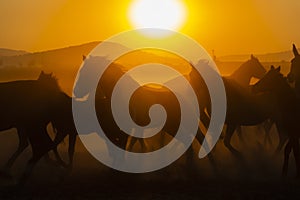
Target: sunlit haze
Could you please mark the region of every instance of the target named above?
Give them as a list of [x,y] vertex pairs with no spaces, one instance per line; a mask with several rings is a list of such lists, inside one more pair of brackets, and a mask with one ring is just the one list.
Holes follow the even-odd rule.
[[184,4],[178,0],[137,0],[133,2],[129,9],[129,18],[134,28],[156,28],[163,29],[178,30],[183,24],[185,20],[186,16],[186,12]]
[[[146,0],[112,0],[108,1],[98,0],[77,1],[68,0],[37,1],[33,0],[0,1],[0,23],[1,27],[0,38],[0,48],[20,49],[28,51],[40,51],[81,44],[88,42],[104,40],[117,33],[141,26],[155,26],[167,28],[173,28],[194,38],[209,51],[215,50],[216,55],[241,54],[277,52],[290,49],[292,43],[300,44],[300,34],[299,18],[300,2],[296,0],[283,1],[277,0],[247,0],[243,1],[235,0],[226,1],[176,0],[167,12],[163,12],[164,6],[156,7],[154,2],[147,10],[143,6],[150,2]],[[154,14],[159,13],[158,18],[161,14],[167,16],[160,19],[158,24],[147,16],[152,9]],[[171,0],[166,0],[166,2],[174,2]],[[180,10],[184,10],[185,14]]]

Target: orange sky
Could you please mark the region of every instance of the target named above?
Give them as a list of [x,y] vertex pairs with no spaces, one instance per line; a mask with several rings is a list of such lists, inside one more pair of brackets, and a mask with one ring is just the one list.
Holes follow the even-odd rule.
[[[0,0],[0,23],[1,27],[0,36],[0,47],[15,49],[21,49],[29,51],[39,51],[57,48],[94,41],[104,40],[113,34],[134,28],[129,24],[127,13],[131,0],[84,0],[46,0],[42,1],[32,0]],[[281,0],[214,0],[210,1],[204,0],[183,0],[187,7],[188,11],[188,15],[187,20],[181,32],[193,37],[209,51],[215,49],[216,55],[261,53],[281,51],[290,49],[293,42],[300,46],[300,0],[289,0],[285,1]]]

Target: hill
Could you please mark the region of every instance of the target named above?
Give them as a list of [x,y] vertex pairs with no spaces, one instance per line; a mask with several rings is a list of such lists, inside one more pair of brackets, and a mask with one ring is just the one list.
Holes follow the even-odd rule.
[[15,56],[27,54],[28,52],[21,50],[13,50],[4,48],[0,48],[0,57],[7,56]]
[[[0,81],[7,81],[19,79],[36,79],[41,70],[48,72],[53,72],[58,78],[62,88],[70,94],[72,90],[73,85],[77,72],[83,61],[83,57],[89,54],[100,42],[93,42],[85,44],[41,52],[29,53],[22,55],[18,55],[6,57],[0,57]],[[175,56],[161,51],[141,50],[136,50],[122,56],[114,61],[115,62],[124,66],[124,70],[127,70],[135,66],[142,64],[153,62],[159,63],[171,66],[180,71],[182,69],[189,69],[189,65],[183,60]],[[109,59],[113,59],[109,56],[109,52],[119,53],[124,51],[131,50],[126,47],[116,43],[104,42],[102,48],[104,53],[100,56],[105,56]],[[187,72],[183,70],[182,73]]]
[[[279,62],[286,61],[288,62],[294,57],[292,52],[291,50],[289,51],[285,51],[273,53],[259,54],[253,54],[262,62]],[[226,62],[231,61],[236,61],[238,62],[247,60],[249,57],[249,55],[229,55],[227,56],[221,56],[217,58],[220,61]],[[300,49],[297,50],[300,51]]]
[[[36,79],[41,70],[48,72],[53,72],[58,78],[63,90],[70,94],[79,68],[82,63],[83,55],[87,55],[101,42],[93,42],[85,44],[41,52],[19,54],[11,56],[0,56],[0,81],[5,81],[25,79]],[[155,51],[147,49],[149,50],[141,50],[133,51],[115,60],[115,62],[122,65],[127,70],[138,65],[153,62],[170,66],[184,74],[188,72],[190,66],[180,57],[161,51]],[[284,51],[277,53],[272,53],[256,55],[266,68],[269,68],[271,64],[277,66],[281,65],[285,74],[289,71],[290,61],[293,57],[292,51]],[[250,58],[250,55],[233,55],[227,56],[218,57],[216,63],[222,75],[229,75],[243,63]],[[104,52],[112,51],[121,51],[128,50],[128,47],[113,43],[102,43],[103,45]],[[104,53],[102,56],[106,56],[111,59],[109,55]],[[8,50],[5,52],[19,52],[12,50]]]

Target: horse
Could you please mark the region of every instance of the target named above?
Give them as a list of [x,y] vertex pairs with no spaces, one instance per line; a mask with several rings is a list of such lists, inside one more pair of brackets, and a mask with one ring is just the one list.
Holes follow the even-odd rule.
[[28,145],[28,139],[32,147],[32,157],[28,162],[25,171],[20,179],[20,183],[25,183],[31,172],[34,166],[42,156],[46,154],[50,150],[54,149],[59,143],[53,143],[47,132],[46,128],[53,116],[59,112],[59,105],[62,98],[64,98],[61,91],[56,78],[52,77],[52,75],[47,75],[42,71],[38,79],[39,80],[24,80],[0,83],[0,90],[2,97],[0,100],[0,111],[3,115],[0,115],[0,130],[3,131],[13,128],[17,128],[19,139],[19,146],[17,150],[8,161],[5,168],[9,169],[18,156]]
[[[255,56],[251,54],[250,59],[244,63],[236,70],[230,75],[225,77],[225,78],[233,80],[238,84],[244,88],[248,90],[250,89],[251,91],[251,79],[253,78],[260,79],[265,75],[266,71],[266,70],[260,62]],[[275,123],[269,120],[267,120],[262,124],[265,132],[265,144],[268,140],[271,143],[270,133],[271,127]],[[284,143],[284,137],[280,136],[279,136],[281,140],[280,141],[277,148],[276,152],[280,151]],[[237,131],[239,137],[242,141],[242,132],[241,127],[237,127],[236,131]]]
[[[259,104],[264,102],[258,102],[268,97],[266,96],[258,98],[254,98],[250,91],[251,87],[250,82],[251,78],[254,77],[259,79],[263,77],[266,72],[265,68],[262,65],[257,58],[251,55],[250,60],[247,61],[239,68],[229,76],[222,76],[224,83],[227,97],[229,101],[227,103],[227,115],[225,123],[227,126],[225,133],[224,143],[227,148],[235,155],[240,156],[240,153],[230,144],[231,138],[236,129],[241,137],[241,126],[263,125],[266,134],[265,141],[268,140],[269,132],[274,122],[272,119],[263,117],[264,121],[258,120],[257,122],[253,121],[249,118],[251,114],[247,115],[247,114],[244,115],[240,109],[245,108],[251,108],[256,106],[248,102],[252,99],[254,102],[252,103]],[[286,135],[284,131],[281,126],[276,124],[279,136],[279,143],[275,152],[279,152],[282,148],[286,140]],[[192,79],[197,81],[200,89],[203,85],[203,81],[199,79],[196,73],[191,73]],[[255,115],[256,114],[261,115],[261,113],[255,109],[249,112]],[[210,106],[209,101],[203,101],[209,104],[203,107],[209,108]],[[234,101],[240,97],[241,102],[236,102]],[[260,119],[261,117],[260,115],[256,118]],[[248,98],[249,101],[243,101]],[[262,110],[262,112],[268,112],[263,110]]]
[[294,43],[293,45],[293,51],[294,57],[291,61],[291,68],[289,73],[287,77],[289,82],[294,82],[295,84],[295,91],[298,97],[300,96],[300,55]]
[[249,88],[250,82],[252,77],[259,79],[260,79],[265,75],[266,71],[266,70],[260,62],[255,56],[251,55],[249,60],[248,60],[244,63],[229,76],[226,78],[235,80],[239,85],[245,88]]
[[[223,76],[223,78],[229,79],[234,81],[239,85],[244,88],[250,91],[250,82],[252,77],[259,79],[263,77],[266,72],[265,68],[264,68],[260,62],[255,56],[251,55],[249,60],[248,60],[244,63],[236,70],[230,75],[228,76]],[[204,101],[201,105],[200,109],[201,115],[203,118],[201,120],[205,126],[207,128],[209,124],[210,106],[209,94],[205,83],[202,78],[197,71],[192,68],[191,72],[189,74],[189,79],[191,84],[197,93],[198,99]],[[205,110],[208,115],[204,114]]]
[[[300,56],[296,47],[295,44],[293,44],[292,51],[294,55],[294,57],[291,61],[291,66],[290,71],[287,76],[287,79],[289,83],[294,83],[294,91],[296,94],[297,98],[299,98],[300,96]],[[276,153],[280,152],[286,142],[287,142],[288,138],[288,134],[283,131],[278,131],[279,139],[279,143],[276,149]]]
[[227,110],[225,122],[227,126],[224,139],[224,144],[236,157],[241,157],[240,152],[233,147],[230,142],[231,138],[237,127],[242,126],[250,126],[259,125],[269,119],[275,120],[272,113],[275,105],[269,104],[271,97],[267,94],[263,94],[255,95],[247,91],[233,80],[225,78],[223,78],[227,99]]
[[[93,83],[91,79],[84,79],[80,78],[76,80],[76,84],[73,90],[74,101],[87,101],[91,100],[95,101],[95,105],[97,117],[101,127],[109,140],[114,144],[121,148],[125,150],[128,138],[128,135],[121,130],[116,123],[113,117],[111,109],[111,95],[116,82],[120,77],[124,75],[124,72],[121,70],[122,66],[118,64],[113,63],[104,73],[100,80],[97,84],[97,88],[91,89]],[[79,76],[89,77],[93,74],[97,73],[99,64],[103,64],[104,65],[109,64],[110,61],[105,57],[99,56],[89,56],[85,58],[84,63],[85,67],[81,68],[79,72],[78,71]],[[90,94],[94,89],[95,95],[95,99],[91,99]],[[84,134],[88,134],[96,131],[92,129],[87,131],[87,133],[81,133]]]
[[[201,121],[206,128],[208,127],[210,119],[209,120],[210,110],[210,98],[208,90],[206,84],[200,74],[196,71],[193,66],[190,73],[186,77],[189,81],[197,96],[199,103],[200,117]],[[245,89],[250,90],[249,84],[252,77],[258,78],[262,78],[266,72],[265,68],[262,65],[257,58],[251,55],[250,59],[244,63],[235,71],[231,75],[227,77],[222,77],[231,80],[235,82],[239,85]],[[150,101],[156,98],[162,100],[165,93],[169,93],[169,90],[161,90],[159,94],[151,93],[147,87],[139,91],[139,99],[145,103],[145,101]],[[142,148],[146,146],[143,139],[131,138],[130,143],[129,141],[128,149],[132,149],[134,145],[139,140]],[[167,98],[164,104],[171,107],[176,107],[169,103],[171,98]],[[203,65],[207,64],[206,61],[199,61],[198,65]],[[164,141],[162,136],[161,141],[161,145],[163,145]],[[203,138],[201,137],[197,139],[202,142]],[[170,130],[171,133],[175,130]],[[175,118],[173,121],[176,122]],[[175,114],[171,116],[176,116]]]
[[281,124],[288,136],[288,142],[284,149],[284,160],[282,170],[282,175],[285,176],[287,175],[288,169],[289,156],[292,150],[294,155],[296,165],[297,173],[297,178],[300,178],[300,161],[299,138],[299,122],[300,112],[299,108],[300,103],[298,98],[293,90],[287,82],[287,78],[283,76],[280,72],[280,67],[276,68],[272,67],[263,78],[258,82],[254,85],[253,90],[257,92],[269,93],[272,97],[272,101],[276,103],[277,113],[277,123]]
[[[251,79],[253,78],[260,79],[265,75],[266,71],[266,70],[257,58],[252,54],[251,53],[250,59],[244,63],[230,75],[225,77],[228,79],[234,80],[235,82],[244,88],[248,90],[251,90]],[[265,143],[268,141],[272,142],[271,141],[269,134],[271,128],[273,124],[274,123],[268,120],[262,124],[266,134],[265,139]],[[240,140],[243,140],[241,127],[239,125],[236,130]]]
[[[287,75],[287,79],[289,83],[294,83],[294,90],[298,98],[300,97],[300,56],[296,47],[294,43],[292,49],[294,56],[294,57],[291,61],[291,66],[289,74]],[[277,131],[278,133],[279,139],[279,143],[276,149],[275,153],[279,153],[288,139],[287,133],[285,133],[282,129],[281,131]],[[268,133],[272,125],[272,122],[269,122],[264,124],[266,133]]]
[[[165,124],[160,133],[167,133],[174,137],[180,124],[180,110],[179,103],[174,94],[164,87],[158,88],[153,87],[153,85],[144,85],[137,90],[131,98],[131,101],[129,107],[132,118],[138,125],[147,125],[150,120],[148,113],[150,107],[155,104],[159,104],[163,106],[167,112],[168,116]],[[128,138],[128,135],[121,131],[114,120],[111,109],[111,101],[112,93],[117,82],[125,74],[120,64],[112,63],[105,71],[100,79],[96,92],[95,102],[95,106],[99,123],[109,139],[116,145],[120,147],[120,148],[132,150],[131,148],[138,139],[135,137]],[[89,97],[90,92],[87,88],[91,88],[90,82],[85,80],[85,84],[80,84],[78,81],[74,89],[74,94],[75,98],[81,98],[85,99]],[[93,56],[86,59],[88,66],[81,69],[80,74],[88,76],[87,71],[85,71],[88,67],[91,73],[97,68],[93,68],[93,63],[108,63],[109,61],[104,57]],[[201,145],[205,137],[199,127],[196,138]],[[129,76],[127,78],[138,85],[140,85]],[[142,147],[146,147],[142,139],[140,140]],[[126,147],[129,140],[131,141],[130,148]],[[121,91],[127,92],[125,84],[124,87]],[[192,149],[190,148],[189,155],[192,155]],[[80,85],[84,85],[86,88],[80,88]],[[122,93],[120,98],[122,99]],[[76,80],[80,81],[80,79]]]

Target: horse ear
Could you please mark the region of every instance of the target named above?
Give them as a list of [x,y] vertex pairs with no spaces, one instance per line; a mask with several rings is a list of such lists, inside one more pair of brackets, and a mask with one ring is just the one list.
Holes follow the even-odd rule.
[[277,70],[275,71],[280,72],[281,68],[281,66],[280,66],[275,69]]
[[39,79],[40,77],[45,75],[44,71],[42,70],[39,75]]
[[293,52],[295,57],[299,55],[298,51],[294,43],[293,46]]
[[252,59],[254,59],[254,57],[252,53],[250,57]]
[[276,68],[272,65],[271,64],[270,70],[274,70]]

